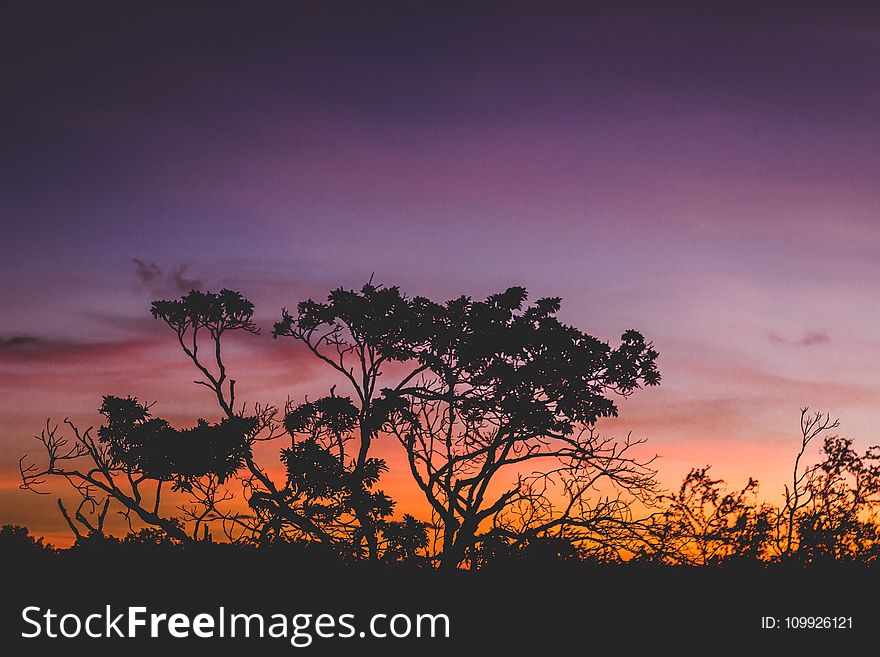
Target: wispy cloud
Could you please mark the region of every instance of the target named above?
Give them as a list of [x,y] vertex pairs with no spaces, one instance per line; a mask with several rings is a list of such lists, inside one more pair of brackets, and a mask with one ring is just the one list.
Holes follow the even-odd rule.
[[830,344],[830,337],[825,332],[807,332],[804,336],[797,344],[800,346],[810,346],[820,344]]
[[14,350],[23,349],[37,346],[41,344],[41,340],[35,336],[25,335],[17,335],[6,338],[0,336],[0,352]]
[[791,339],[780,335],[774,332],[768,332],[767,337],[770,343],[778,345],[788,345],[802,347],[808,347],[820,345],[830,344],[831,340],[828,334],[823,331],[808,331],[799,339]]
[[10,363],[54,363],[69,362],[73,360],[92,360],[98,358],[118,358],[126,355],[131,356],[138,355],[157,344],[157,339],[142,337],[111,341],[87,341],[59,340],[27,335],[19,335],[6,338],[0,336],[0,365]]
[[169,270],[163,268],[154,261],[148,261],[133,257],[132,261],[135,266],[135,274],[142,285],[157,293],[167,293],[184,294],[193,289],[201,288],[204,284],[201,278],[194,277],[188,274],[189,264],[183,263],[175,266]]

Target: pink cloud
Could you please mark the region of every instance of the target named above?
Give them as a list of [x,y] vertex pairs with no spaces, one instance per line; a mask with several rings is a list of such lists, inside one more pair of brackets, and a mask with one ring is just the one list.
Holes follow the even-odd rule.
[[791,345],[803,347],[808,347],[818,345],[826,345],[831,343],[831,339],[826,332],[818,331],[806,331],[802,338],[794,340],[784,337],[774,332],[769,332],[767,335],[768,340],[773,344],[778,345]]

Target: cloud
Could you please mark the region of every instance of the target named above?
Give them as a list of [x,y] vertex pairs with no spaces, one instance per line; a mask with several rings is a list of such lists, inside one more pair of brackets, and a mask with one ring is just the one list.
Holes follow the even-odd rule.
[[6,338],[0,337],[0,351],[14,350],[26,348],[40,345],[42,341],[38,338],[34,336],[24,335],[17,335]]
[[0,365],[16,363],[45,363],[50,364],[67,363],[73,360],[101,358],[117,359],[123,356],[129,356],[154,347],[157,343],[157,339],[142,337],[112,341],[80,341],[56,340],[24,335],[0,338]]
[[810,346],[820,344],[830,344],[830,337],[825,332],[807,332],[801,340],[797,344],[800,346]]
[[770,343],[777,345],[790,345],[802,347],[809,347],[819,345],[830,344],[831,340],[827,333],[823,331],[807,331],[802,338],[795,340],[782,336],[774,332],[767,333],[767,337]]
[[769,332],[767,335],[768,340],[773,344],[779,345],[790,344],[790,340],[786,339],[774,332]]
[[204,284],[202,279],[186,275],[190,265],[185,263],[177,265],[168,272],[153,261],[147,261],[137,258],[132,258],[135,268],[135,273],[140,283],[155,293],[167,293],[184,294],[193,289],[202,288]]
[[170,279],[179,292],[188,292],[193,289],[197,289],[203,287],[203,280],[196,278],[187,278],[185,274],[188,265],[182,265],[175,268],[170,274]]
[[156,280],[160,278],[162,274],[160,269],[155,262],[146,262],[135,257],[133,261],[136,267],[136,274],[140,281],[145,284],[151,284]]

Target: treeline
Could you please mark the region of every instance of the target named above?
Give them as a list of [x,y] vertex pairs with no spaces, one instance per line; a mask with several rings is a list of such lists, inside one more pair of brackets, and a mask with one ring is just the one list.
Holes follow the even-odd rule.
[[[253,304],[236,291],[192,292],[178,299],[153,302],[151,316],[167,325],[218,408],[219,420],[177,429],[135,397],[105,396],[99,408],[104,424],[83,429],[66,419],[61,427],[48,421],[41,435],[43,459],[21,459],[22,488],[42,493],[52,480],[71,488],[76,506],[57,499],[58,508],[76,539],[74,551],[153,548],[190,550],[214,543],[245,551],[283,549],[343,562],[401,563],[447,571],[530,562],[648,563],[670,565],[707,565],[734,561],[812,563],[824,560],[872,563],[880,550],[875,512],[880,490],[880,448],[857,454],[850,440],[831,433],[838,425],[827,416],[802,411],[800,445],[779,507],[760,501],[756,481],[731,491],[706,468],[693,469],[675,492],[661,491],[651,458],[642,454],[644,439],[606,437],[595,429],[598,419],[617,415],[616,399],[660,382],[656,350],[639,332],[628,329],[615,347],[558,320],[559,298],[543,298],[529,306],[525,289],[514,287],[479,302],[465,296],[441,303],[370,283],[356,291],[337,289],[324,302],[302,301],[293,313],[284,309],[271,337],[296,342],[339,379],[324,397],[280,406],[240,403],[223,348],[236,335],[258,336]],[[376,443],[393,440],[401,446],[408,474],[423,495],[431,516],[394,518],[395,501],[380,485],[389,465],[376,455]],[[50,550],[18,528],[5,527],[1,542],[29,551]],[[277,445],[284,477],[273,477],[255,453],[260,442]],[[108,535],[109,513],[123,515],[131,532],[121,539]],[[806,454],[814,441],[822,444],[818,463]]]

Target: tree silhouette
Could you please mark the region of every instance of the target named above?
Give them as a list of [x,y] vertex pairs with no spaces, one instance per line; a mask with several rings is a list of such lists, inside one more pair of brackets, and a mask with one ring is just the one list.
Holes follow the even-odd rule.
[[176,430],[166,420],[151,417],[148,407],[129,397],[124,399],[107,395],[99,412],[108,420],[98,430],[99,442],[106,444],[111,466],[121,466],[148,479],[174,482],[174,489],[192,491],[195,480],[213,474],[221,485],[242,468],[246,459],[251,458],[251,444],[248,437],[256,430],[257,420],[233,415],[213,425],[201,419],[195,428]]
[[780,537],[781,550],[786,556],[790,556],[795,548],[796,529],[798,514],[809,502],[811,495],[810,479],[816,466],[812,467],[802,468],[802,460],[808,447],[816,437],[839,426],[839,420],[832,421],[828,414],[817,413],[809,414],[808,408],[802,408],[800,422],[801,436],[801,444],[794,462],[791,486],[785,485],[785,502],[779,517]]
[[[131,526],[133,520],[159,528],[177,541],[209,537],[209,524],[220,522],[228,539],[235,540],[260,538],[277,516],[323,539],[323,531],[311,519],[298,513],[283,487],[279,489],[253,458],[253,445],[259,441],[272,440],[283,434],[283,427],[275,420],[277,408],[257,405],[249,416],[244,406],[235,407],[235,380],[229,377],[222,353],[223,338],[231,332],[259,333],[253,322],[253,304],[236,292],[224,289],[219,293],[193,291],[177,300],[153,302],[152,315],[174,329],[180,346],[202,375],[195,383],[210,388],[224,415],[215,425],[201,419],[193,429],[175,429],[165,420],[152,416],[148,407],[134,398],[105,397],[100,411],[107,421],[95,434],[93,426],[83,431],[67,419],[64,423],[74,437],[65,439],[49,422],[39,438],[46,452],[46,467],[21,463],[23,487],[38,492],[49,477],[67,482],[79,494],[79,505],[71,517],[59,497],[58,506],[78,541],[104,533],[107,514],[112,504],[118,505]],[[235,496],[225,486],[232,477],[240,477],[249,501],[272,499],[270,513],[245,514],[222,507]],[[163,486],[170,481],[173,489],[187,494],[190,502],[179,507],[179,516],[163,512]],[[150,483],[156,484],[151,495],[143,489]]]
[[[858,453],[851,439],[827,433],[839,426],[830,416],[801,410],[800,445],[780,507],[758,502],[756,481],[731,491],[705,467],[692,469],[675,492],[661,493],[650,457],[638,454],[642,439],[605,437],[595,427],[599,419],[617,415],[617,399],[660,382],[654,347],[637,331],[625,331],[616,347],[559,320],[560,299],[542,298],[529,305],[524,288],[513,287],[480,301],[464,296],[440,303],[369,282],[357,291],[335,289],[324,302],[302,301],[294,314],[283,310],[272,337],[294,339],[339,377],[348,390],[278,407],[237,401],[235,380],[224,357],[227,340],[236,334],[258,336],[253,304],[237,291],[192,291],[178,299],[153,301],[151,315],[171,328],[181,348],[198,372],[195,384],[208,389],[220,412],[216,420],[200,419],[191,427],[177,428],[135,397],[105,396],[98,411],[104,422],[83,430],[66,418],[62,429],[48,420],[38,439],[45,454],[42,462],[19,461],[23,488],[43,494],[50,479],[68,485],[77,497],[74,509],[56,501],[80,548],[94,550],[116,543],[106,528],[111,511],[122,515],[130,529],[125,545],[196,545],[220,535],[229,542],[258,546],[318,543],[343,559],[430,564],[447,571],[499,562],[584,560],[615,563],[633,557],[668,564],[717,565],[733,560],[814,562],[877,559],[880,543],[876,513],[880,500],[880,446]],[[394,521],[395,502],[379,485],[389,466],[374,447],[389,437],[403,450],[404,464],[431,511],[430,523],[408,514]],[[277,443],[282,477],[257,461],[258,443]],[[821,459],[810,465],[806,451],[822,436]],[[4,541],[27,543],[12,527]]]
[[806,498],[799,506],[799,515],[795,518],[796,530],[796,546],[795,557],[802,562],[811,562],[819,560],[870,560],[878,555],[878,529],[876,509],[880,501],[880,447],[873,446],[860,455],[854,450],[851,439],[838,436],[828,436],[823,439],[822,461],[807,470],[808,474],[805,484]]
[[291,410],[285,417],[284,424],[292,439],[292,446],[282,450],[282,460],[287,472],[288,484],[292,493],[305,496],[304,512],[327,526],[327,530],[337,536],[344,536],[344,543],[352,556],[361,556],[361,548],[367,536],[374,537],[377,529],[393,511],[393,500],[380,490],[373,490],[379,479],[388,468],[383,459],[367,457],[357,466],[353,465],[348,453],[348,446],[357,440],[353,435],[358,425],[358,410],[350,398],[331,395],[312,402],[306,402]]
[[382,535],[386,542],[384,553],[385,559],[392,562],[396,561],[411,562],[419,561],[419,552],[427,548],[429,541],[425,523],[418,521],[413,515],[405,514],[402,521],[397,522],[393,521],[385,522],[382,526]]
[[[253,323],[254,305],[238,292],[223,288],[218,294],[193,290],[178,300],[161,300],[153,302],[151,309],[152,316],[163,321],[175,331],[180,346],[205,378],[194,382],[213,390],[219,404],[228,417],[234,417],[235,395],[235,380],[228,377],[221,351],[221,341],[224,334],[234,331],[242,331],[258,335],[260,331]],[[199,355],[200,343],[199,338],[206,333],[210,338],[208,363]],[[213,360],[213,371],[209,364]]]
[[768,551],[774,525],[774,510],[757,502],[758,481],[750,478],[741,490],[728,491],[723,480],[711,478],[708,467],[691,469],[676,492],[660,497],[664,505],[663,511],[653,516],[650,526],[649,559],[664,563],[698,565],[718,564],[732,558],[757,559],[765,557]]
[[[34,463],[25,464],[26,455],[19,461],[23,488],[41,494],[48,494],[41,488],[50,478],[65,481],[78,495],[79,503],[72,517],[59,496],[57,504],[67,524],[78,540],[104,533],[104,526],[111,503],[117,503],[121,508],[120,513],[131,523],[133,514],[141,522],[162,528],[168,535],[180,540],[186,540],[190,538],[177,519],[160,513],[162,482],[178,475],[164,468],[162,475],[150,474],[142,470],[138,457],[126,459],[123,446],[95,436],[93,426],[83,431],[66,418],[65,425],[73,434],[72,440],[58,434],[58,425],[53,426],[48,422],[38,438],[46,452],[46,463],[42,467]],[[145,488],[150,481],[155,484],[152,502],[148,502]],[[114,406],[116,398],[106,398],[104,410],[113,413],[107,405]],[[132,406],[139,406],[135,400],[128,399]],[[145,460],[157,457],[153,451]]]
[[4,558],[6,563],[14,563],[22,557],[30,555],[38,555],[43,556],[54,555],[55,551],[53,547],[44,543],[44,539],[32,536],[26,527],[10,524],[0,525],[0,557]]
[[[627,331],[618,349],[557,320],[560,299],[542,299],[525,308],[526,290],[512,287],[479,303],[463,296],[441,305],[418,297],[409,302],[413,313],[409,345],[422,370],[405,385],[382,391],[388,401],[405,400],[406,406],[393,414],[390,428],[406,451],[412,475],[429,502],[440,526],[440,567],[454,570],[474,547],[479,528],[488,522],[524,541],[552,533],[561,536],[575,532],[580,540],[600,535],[603,524],[620,526],[626,522],[628,506],[621,493],[639,498],[648,495],[654,486],[653,472],[632,456],[632,448],[642,441],[601,439],[591,426],[600,418],[616,415],[617,406],[609,394],[630,395],[637,387],[660,383],[655,361],[657,354],[638,332]],[[593,507],[588,497],[604,481],[616,492]],[[555,484],[565,497],[562,503],[555,502],[549,489]]]
[[[387,288],[369,283],[358,291],[334,290],[325,304],[309,300],[298,305],[296,316],[285,311],[273,334],[295,338],[346,380],[356,396],[359,448],[353,462],[352,475],[366,474],[370,448],[385,429],[394,434],[407,452],[411,473],[430,504],[441,528],[441,563],[455,568],[473,546],[479,527],[489,520],[511,532],[512,508],[520,508],[519,520],[529,517],[529,525],[515,528],[521,541],[551,532],[598,536],[602,524],[624,526],[628,509],[619,492],[645,496],[653,486],[653,473],[629,454],[638,441],[601,439],[590,427],[599,418],[617,414],[609,392],[626,396],[641,385],[657,385],[656,353],[637,331],[628,331],[617,349],[555,319],[559,299],[543,299],[523,311],[525,289],[513,288],[479,303],[464,296],[442,305],[423,297],[406,298],[396,287]],[[516,484],[499,497],[488,500],[493,482],[503,479],[512,468],[540,458],[555,464],[535,473],[520,475]],[[370,497],[360,492],[351,497],[372,555],[377,544],[369,514]],[[589,507],[586,496],[604,479],[616,488],[615,497]],[[560,487],[568,498],[559,512],[550,502],[550,482]],[[390,383],[382,375],[393,363],[396,377]]]
[[[254,540],[260,543],[278,539],[301,538],[316,540],[347,554],[357,555],[363,534],[374,533],[376,524],[391,512],[392,501],[380,491],[371,490],[386,467],[382,461],[365,458],[355,473],[345,463],[346,446],[352,439],[351,432],[356,423],[356,409],[348,398],[335,396],[332,391],[330,396],[294,407],[288,402],[283,421],[277,420],[278,408],[255,405],[253,429],[248,435],[251,443],[276,440],[287,434],[292,444],[280,453],[287,477],[283,483],[275,482],[263,467],[256,463],[249,449],[242,454],[248,473],[240,479],[253,516],[222,510],[217,503],[228,499],[225,495],[218,497],[214,488],[203,488],[197,498],[202,514],[190,513],[191,518],[221,520],[228,536],[242,540]],[[259,332],[253,322],[253,304],[236,292],[222,289],[219,294],[192,292],[176,301],[156,301],[152,307],[153,316],[163,320],[176,332],[179,344],[204,377],[195,383],[211,388],[228,421],[242,422],[235,407],[235,380],[229,377],[222,355],[222,337],[230,331]],[[203,362],[199,350],[199,331],[208,336],[210,364]],[[216,468],[212,472],[219,484],[223,483],[223,472]]]
[[[414,348],[427,328],[418,324],[425,319],[414,312],[411,301],[407,300],[396,287],[383,287],[368,283],[358,292],[337,289],[330,293],[326,303],[309,300],[299,303],[296,316],[283,309],[281,320],[274,327],[273,336],[293,338],[306,346],[313,355],[342,376],[354,395],[354,401],[349,400],[351,425],[345,441],[337,439],[323,449],[336,449],[333,466],[345,475],[340,481],[346,500],[356,519],[369,557],[376,560],[379,555],[379,535],[383,520],[393,509],[393,501],[382,492],[371,490],[386,467],[384,461],[370,457],[371,448],[400,404],[399,400],[380,393],[379,384],[384,368],[395,362],[404,368],[394,385],[399,389],[424,371],[426,366],[416,361]],[[346,445],[353,441],[354,447],[349,450]]]

